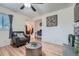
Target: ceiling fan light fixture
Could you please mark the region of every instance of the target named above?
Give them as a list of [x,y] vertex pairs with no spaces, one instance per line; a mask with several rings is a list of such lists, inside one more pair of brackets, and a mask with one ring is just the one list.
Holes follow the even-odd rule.
[[24,6],[28,8],[32,7],[31,6],[31,4],[29,3],[24,3]]

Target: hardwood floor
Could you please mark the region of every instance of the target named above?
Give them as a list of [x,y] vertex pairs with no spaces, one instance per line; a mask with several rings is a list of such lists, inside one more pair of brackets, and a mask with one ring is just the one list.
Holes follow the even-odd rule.
[[[44,42],[42,42],[42,55],[45,56],[62,56],[63,54],[63,46],[62,46],[55,44],[48,43]],[[2,47],[0,49],[0,56],[26,56],[26,53],[25,46],[24,46],[17,48],[13,47],[10,45]]]
[[45,54],[47,56],[63,56],[63,52],[64,54],[63,50],[63,46],[62,46],[55,44],[44,42],[41,44],[43,45],[42,50]]

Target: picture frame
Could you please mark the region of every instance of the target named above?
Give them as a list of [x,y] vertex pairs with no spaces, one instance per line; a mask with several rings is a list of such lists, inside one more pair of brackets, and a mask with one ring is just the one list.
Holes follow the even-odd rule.
[[57,26],[57,15],[51,15],[53,16],[48,16],[46,19],[46,26],[48,27],[52,27]]

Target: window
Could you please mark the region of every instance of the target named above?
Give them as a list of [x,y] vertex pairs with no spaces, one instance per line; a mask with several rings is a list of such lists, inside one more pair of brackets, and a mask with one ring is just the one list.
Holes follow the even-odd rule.
[[9,30],[10,25],[9,16],[5,14],[0,14],[0,29],[5,30]]

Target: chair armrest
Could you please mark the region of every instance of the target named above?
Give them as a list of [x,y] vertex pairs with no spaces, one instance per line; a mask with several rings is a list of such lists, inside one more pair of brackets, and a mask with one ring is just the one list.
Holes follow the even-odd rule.
[[23,33],[23,35],[27,38],[31,37],[29,36],[31,35],[27,35]]

